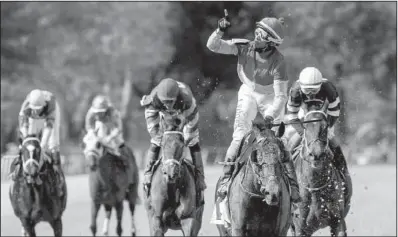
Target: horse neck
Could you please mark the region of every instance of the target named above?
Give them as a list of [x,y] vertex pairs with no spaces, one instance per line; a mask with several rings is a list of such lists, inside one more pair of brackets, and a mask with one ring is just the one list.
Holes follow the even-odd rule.
[[261,185],[258,182],[258,178],[254,171],[252,167],[253,163],[254,162],[250,159],[252,158],[250,156],[247,161],[243,167],[242,168],[240,174],[241,172],[241,181],[239,178],[239,180],[248,192],[249,191],[257,194],[261,193],[260,192]]

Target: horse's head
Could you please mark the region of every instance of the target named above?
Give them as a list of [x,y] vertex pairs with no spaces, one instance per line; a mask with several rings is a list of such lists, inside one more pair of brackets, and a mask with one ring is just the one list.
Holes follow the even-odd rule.
[[164,130],[161,147],[162,147],[162,164],[163,162],[162,171],[166,178],[169,183],[175,183],[175,182],[179,176],[181,167],[182,157],[185,146],[184,139],[184,135],[182,131],[183,127],[182,119],[174,117],[173,118],[169,118],[165,118],[163,126]]
[[310,111],[304,116],[304,121],[316,120],[315,122],[305,123],[304,126],[304,133],[303,137],[304,151],[308,160],[313,168],[318,168],[323,167],[324,162],[329,161],[331,154],[328,144],[328,128],[327,115],[323,111],[317,110]]
[[283,175],[283,171],[282,167],[281,158],[284,154],[281,148],[280,142],[277,138],[274,133],[271,129],[260,126],[254,126],[253,131],[256,138],[253,144],[253,150],[250,159],[254,171],[257,177],[257,181],[260,186],[260,191],[263,196],[264,194],[264,201],[269,205],[277,205],[280,200],[281,184]]
[[88,132],[83,139],[84,151],[83,150],[84,155],[89,167],[90,167],[90,170],[94,171],[97,169],[98,165],[98,159],[104,155],[105,148],[104,150],[104,148],[97,138],[97,136],[92,132]]
[[34,182],[32,181],[38,176],[42,163],[41,154],[41,150],[40,141],[38,137],[33,135],[30,135],[23,139],[24,140],[20,139],[20,157],[22,161],[23,167],[23,171],[24,175],[29,179],[27,179],[28,183]]

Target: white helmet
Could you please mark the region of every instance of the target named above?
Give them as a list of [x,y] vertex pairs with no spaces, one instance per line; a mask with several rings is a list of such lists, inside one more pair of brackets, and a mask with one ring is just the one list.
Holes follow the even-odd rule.
[[321,73],[317,68],[313,67],[305,67],[301,72],[299,76],[299,82],[301,89],[304,93],[309,92],[316,93],[319,91],[323,81],[323,77]]
[[92,104],[92,108],[91,106],[92,111],[97,113],[98,112],[105,112],[110,106],[111,108],[111,103],[108,97],[107,97],[103,95],[98,95],[93,99]]
[[37,89],[34,90],[30,92],[28,100],[29,104],[29,108],[34,109],[32,110],[37,110],[43,108],[46,104],[46,99],[44,94],[41,90]]

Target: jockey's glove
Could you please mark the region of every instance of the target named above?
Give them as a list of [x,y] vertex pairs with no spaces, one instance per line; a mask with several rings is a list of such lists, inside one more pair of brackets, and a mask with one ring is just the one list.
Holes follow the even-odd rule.
[[225,16],[218,21],[218,27],[220,31],[225,32],[230,26],[231,28],[230,18],[229,20],[228,12],[225,10],[224,9]]
[[101,141],[103,144],[107,144],[111,142],[112,138],[113,137],[107,136],[103,138],[102,137]]
[[274,118],[271,116],[265,116],[264,119],[265,126],[269,129],[271,129],[273,124]]

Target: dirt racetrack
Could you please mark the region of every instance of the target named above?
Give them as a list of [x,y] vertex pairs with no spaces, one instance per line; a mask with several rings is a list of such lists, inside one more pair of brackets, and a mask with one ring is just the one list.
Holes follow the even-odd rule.
[[[396,202],[396,167],[391,165],[387,166],[377,166],[349,167],[353,178],[354,190],[352,204],[352,208],[347,218],[348,234],[350,236],[366,235],[379,236],[397,236],[396,225],[397,221],[396,216],[397,207]],[[88,190],[88,179],[86,175],[82,176],[73,176],[67,177],[68,193],[69,191],[67,207],[63,217],[64,225],[64,236],[91,236],[89,228],[90,220],[90,202]],[[203,224],[199,235],[206,236],[213,236],[218,235],[216,226],[209,223],[213,208],[213,196],[215,187],[215,183],[221,171],[221,167],[207,167],[205,170],[208,187],[206,195],[206,205],[203,218]],[[14,215],[8,196],[9,183],[1,183],[1,236],[20,236],[21,231],[20,222]],[[144,207],[141,203],[136,209],[136,213],[135,217],[138,236],[149,236],[148,221]],[[53,236],[53,232],[47,223],[41,223],[36,228],[36,233],[40,236]],[[123,233],[126,237],[130,231],[130,223],[129,212],[126,203],[123,222]],[[104,214],[102,208],[97,219],[99,233],[96,234],[101,235],[102,225]],[[110,235],[115,237],[115,214],[113,211],[110,227]],[[165,236],[182,236],[182,232],[178,231],[169,231]],[[317,232],[316,235],[330,235],[328,228]]]

